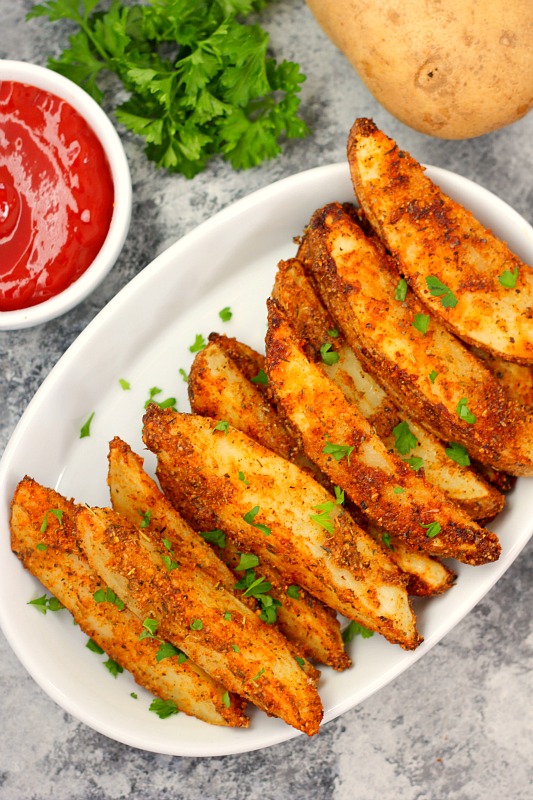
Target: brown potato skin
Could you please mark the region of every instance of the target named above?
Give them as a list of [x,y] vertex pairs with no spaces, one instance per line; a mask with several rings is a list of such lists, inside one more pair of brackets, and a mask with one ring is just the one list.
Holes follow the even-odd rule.
[[446,4],[416,0],[400,4],[392,0],[374,0],[370,3],[359,0],[307,0],[307,4],[324,31],[350,62],[375,98],[401,122],[425,134],[444,139],[466,139],[479,136],[513,123],[525,115],[533,106],[533,4],[528,0],[492,0],[482,3],[447,0]]

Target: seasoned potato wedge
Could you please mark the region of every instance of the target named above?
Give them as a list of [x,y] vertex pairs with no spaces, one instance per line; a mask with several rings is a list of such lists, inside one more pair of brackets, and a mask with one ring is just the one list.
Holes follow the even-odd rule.
[[[268,401],[254,385],[250,391],[249,380],[230,356],[230,352],[238,354],[240,343],[234,340],[227,344],[227,336],[210,337],[208,346],[197,355],[189,376],[193,412],[226,420],[256,441],[301,466],[304,458],[299,444],[284,424],[271,403],[268,414],[263,410]],[[302,591],[302,601],[311,607],[309,615],[304,608],[305,618],[301,610],[301,603],[297,603],[298,624],[291,634],[287,629],[286,598],[278,612],[279,627],[289,638],[297,641],[305,654],[333,667],[342,658],[337,668],[341,668],[345,655],[340,649],[337,632],[331,630],[332,621],[322,616],[328,611],[319,601]],[[408,575],[408,594],[427,595],[443,593],[453,583],[454,573],[431,556],[420,553],[404,556],[405,545],[396,541],[387,555]],[[322,485],[331,490],[331,482],[307,459],[306,464],[311,466],[310,472]],[[381,545],[388,540],[388,534],[376,528],[368,531]],[[275,588],[280,581],[271,571],[268,575],[263,562],[262,571]],[[360,527],[367,529],[368,521],[362,514],[355,518]],[[300,642],[303,637],[314,648],[307,652]],[[220,556],[231,565],[227,558],[229,542]],[[281,429],[284,434],[278,439],[276,433]],[[305,628],[303,636],[295,637]],[[197,370],[196,360],[202,368]],[[381,396],[382,392],[374,382]],[[356,510],[350,507],[350,513]]]
[[318,366],[308,360],[285,316],[275,301],[269,300],[269,324],[266,341],[266,365],[270,383],[284,412],[301,439],[303,447],[310,459],[362,509],[372,521],[395,536],[403,539],[411,548],[442,557],[452,557],[469,564],[478,564],[496,560],[500,553],[500,545],[495,534],[479,526],[457,506],[449,501],[437,487],[430,485],[393,453],[389,452],[368,422]]
[[199,529],[219,528],[230,533],[242,552],[255,554],[261,563],[272,563],[289,583],[301,586],[331,608],[409,649],[417,646],[420,640],[405,588],[405,579],[394,564],[366,533],[359,528],[337,500],[305,472],[231,427],[226,432],[215,430],[216,420],[195,415],[177,413],[151,405],[145,413],[143,437],[146,445],[158,458],[157,476],[166,494],[189,522]]
[[348,141],[348,159],[356,196],[368,219],[398,263],[399,269],[424,304],[463,340],[508,360],[533,365],[533,269],[525,264],[500,240],[468,211],[441,191],[427,176],[422,166],[367,119],[357,119],[351,129]]
[[77,534],[74,522],[76,505],[54,491],[43,487],[26,476],[19,484],[13,497],[11,519],[11,541],[13,550],[25,566],[72,614],[79,627],[114,660],[131,673],[137,682],[161,699],[173,701],[179,710],[211,724],[236,727],[247,727],[250,721],[245,715],[246,702],[236,694],[231,694],[228,706],[222,701],[226,688],[188,659],[182,663],[176,655],[158,662],[157,658],[160,642],[149,638],[140,639],[143,629],[142,621],[126,608],[120,610],[113,602],[96,602],[95,593],[108,587],[94,572],[76,541]]
[[276,629],[261,622],[255,613],[224,588],[219,586],[193,564],[182,562],[179,569],[168,571],[162,559],[163,553],[136,527],[112,510],[80,507],[75,512],[78,535],[89,562],[107,584],[145,625],[150,621],[152,630],[185,653],[215,679],[232,691],[246,698],[271,715],[280,717],[309,736],[318,731],[322,715],[322,706],[314,683],[299,666],[285,639]]
[[[504,496],[467,466],[461,465],[447,455],[445,444],[399,409],[370,373],[366,372],[354,351],[345,341],[317,294],[305,272],[304,265],[299,259],[291,259],[278,265],[272,297],[278,301],[296,331],[303,340],[304,347],[311,359],[315,360],[373,426],[389,450],[398,450],[398,446],[405,457],[420,459],[425,479],[440,488],[449,499],[460,505],[467,514],[476,519],[488,519],[495,516],[504,506]],[[410,440],[406,439],[406,431],[411,435]]]
[[[240,559],[239,552],[226,537],[222,538],[225,546],[210,545],[186,523],[153,481],[143,470],[143,460],[124,442],[116,436],[110,444],[108,481],[113,508],[134,524],[139,524],[140,512],[149,514],[150,523],[142,530],[168,552],[163,555],[166,563],[178,569],[184,560],[194,564],[205,574],[209,574],[215,582],[234,594],[253,609],[258,610],[254,596],[246,596],[243,590],[235,590],[235,584],[244,576],[236,570]],[[282,604],[277,609],[276,626],[296,647],[297,654],[306,656],[338,669],[343,669],[350,665],[350,660],[345,652],[338,621],[333,613],[301,589],[297,599],[287,595],[287,584],[273,568],[263,565],[261,574],[273,587],[268,593]],[[306,671],[311,674],[311,664],[303,664]]]
[[400,276],[391,260],[362,230],[348,210],[335,202],[315,212],[305,234],[312,257],[309,264],[323,300],[341,330],[367,371],[371,372],[397,404],[413,418],[445,441],[458,443],[465,447],[471,457],[496,469],[516,475],[533,475],[533,417],[511,400],[503,387],[487,368],[422,305],[412,292],[404,290],[396,300]]

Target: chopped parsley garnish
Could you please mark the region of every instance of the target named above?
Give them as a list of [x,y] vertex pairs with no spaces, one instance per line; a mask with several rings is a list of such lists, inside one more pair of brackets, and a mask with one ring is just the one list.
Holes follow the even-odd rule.
[[233,643],[231,646],[233,651],[236,653],[240,653],[240,647],[236,644]]
[[429,326],[430,319],[429,315],[419,313],[414,315],[414,319],[412,325],[420,332],[424,335],[426,334]]
[[119,384],[124,391],[130,390],[131,389],[131,385],[130,384],[127,380],[120,378],[119,380]]
[[343,504],[345,499],[345,495],[344,491],[340,486],[336,485],[334,485],[334,489],[335,499],[336,504],[341,505]]
[[222,696],[221,700],[223,704],[226,708],[230,708],[230,696],[228,691],[226,690]]
[[251,679],[255,681],[257,680],[264,674],[265,670],[265,668],[261,668],[257,673],[257,674]]
[[401,302],[405,301],[407,293],[407,283],[404,278],[400,278],[400,279],[395,289],[394,297],[397,301]]
[[190,628],[193,630],[199,631],[203,629],[203,624],[202,620],[197,618],[193,620],[190,624]]
[[240,471],[238,473],[238,479],[248,486],[249,485],[249,481],[246,478],[244,472]]
[[400,494],[404,492],[405,491],[404,488],[400,487],[401,486],[396,486],[393,491],[395,495],[396,494]]
[[453,460],[457,463],[462,466],[469,466],[471,462],[466,449],[463,445],[455,442],[450,442],[448,446],[445,451],[449,458]]
[[215,426],[213,430],[216,431],[220,431],[224,432],[225,435],[227,435],[229,431],[229,422],[226,420],[220,420]]
[[142,623],[143,629],[138,638],[140,640],[147,638],[153,639],[157,638],[156,635],[159,624],[157,620],[150,618],[145,618]]
[[254,520],[260,510],[260,506],[256,506],[247,512],[243,516],[243,520],[254,527],[258,529],[262,532],[268,537],[271,533],[270,528],[260,523],[255,523]]
[[219,315],[220,319],[224,322],[226,322],[230,321],[233,315],[232,311],[229,307],[225,307],[219,311]]
[[361,635],[362,638],[369,638],[373,636],[374,632],[367,628],[354,621],[350,621],[348,625],[342,632],[342,638],[344,643],[346,644],[350,642],[354,639],[356,635]]
[[108,587],[105,589],[99,589],[93,594],[93,598],[96,603],[108,602],[116,606],[119,610],[123,610],[125,606],[122,600],[120,600],[113,590]]
[[124,668],[113,659],[109,658],[107,661],[103,662],[104,667],[109,671],[112,676],[116,678],[119,674],[124,672]]
[[151,522],[151,513],[150,509],[145,511],[138,511],[138,512],[141,517],[141,522],[139,523],[139,527],[142,528],[148,528]]
[[512,270],[505,270],[498,278],[500,284],[505,288],[511,289],[515,288],[518,276],[519,271],[518,266]]
[[300,599],[300,592],[301,590],[299,586],[294,584],[292,584],[287,587],[286,593],[290,598],[298,600]]
[[200,532],[200,536],[207,542],[215,545],[221,548],[225,548],[226,544],[226,537],[224,531],[217,529],[211,530],[213,531]]
[[48,545],[42,542],[39,542],[36,546],[36,550],[40,551],[44,551],[43,552],[48,550]]
[[422,468],[424,463],[422,458],[417,456],[413,456],[409,458],[403,459],[406,464],[411,467],[414,471],[418,471]]
[[339,354],[333,349],[331,343],[327,342],[320,347],[320,353],[323,363],[330,366],[338,362],[340,358]]
[[444,284],[435,276],[428,276],[426,279],[426,284],[432,296],[441,298],[441,303],[443,307],[449,308],[453,308],[457,305],[458,300],[449,287]]
[[176,704],[173,700],[163,700],[160,698],[154,698],[149,706],[149,710],[157,714],[160,719],[165,719],[179,713],[179,710]]
[[456,411],[460,418],[469,424],[474,424],[476,421],[476,417],[470,410],[467,405],[468,401],[466,397],[461,398],[456,407]]
[[239,562],[235,569],[239,571],[247,570],[256,567],[259,563],[259,558],[254,554],[249,554],[241,553]]
[[161,557],[164,564],[169,573],[175,569],[179,569],[179,565],[175,559],[175,555],[170,541],[167,537],[163,539],[163,544],[166,549],[169,553],[163,553]]
[[231,612],[227,611],[225,611],[223,616],[224,620],[229,621],[232,619],[232,615]]
[[189,379],[187,372],[182,368],[179,368],[178,372],[182,378],[185,383],[187,383]]
[[169,642],[162,642],[156,654],[156,661],[160,662],[163,660],[177,656],[179,664],[183,663],[187,660],[188,656]]
[[427,524],[421,524],[421,528],[422,527],[426,529],[426,534],[428,538],[433,538],[437,536],[441,530],[441,525],[437,521]]
[[40,533],[45,533],[48,527],[49,514],[53,514],[56,517],[60,526],[62,523],[64,511],[60,509],[48,509],[45,513],[40,529]]
[[206,342],[202,334],[196,334],[194,343],[188,348],[191,353],[196,353],[206,348]]
[[432,370],[429,374],[429,378],[432,384],[434,383],[438,375],[438,373],[436,370]]
[[147,408],[150,403],[154,403],[162,409],[169,408],[176,410],[176,397],[169,397],[162,401],[158,401],[154,399],[156,395],[162,393],[162,389],[156,386],[150,388],[149,392],[149,396],[144,404],[144,408]]
[[393,428],[393,434],[395,438],[395,449],[402,455],[406,455],[417,446],[418,441],[411,431],[407,422],[406,421],[402,421]]
[[322,527],[331,535],[334,531],[334,522],[331,516],[332,511],[335,509],[336,503],[332,501],[327,501],[314,507],[317,510],[321,512],[318,514],[309,514],[310,518]]
[[90,650],[90,651],[100,655],[104,653],[104,650],[91,638],[89,638],[86,644],[86,648]]
[[130,695],[131,698],[134,699],[138,699],[138,696],[136,692],[131,692]]
[[332,328],[327,331],[328,335],[333,338],[338,338],[339,334],[339,332],[337,328]]
[[53,596],[48,596],[45,594],[40,597],[28,602],[29,605],[32,605],[38,609],[42,614],[46,615],[47,611],[54,612],[64,608],[63,604],[58,599]]
[[78,438],[83,438],[91,436],[91,424],[95,415],[95,412],[92,412],[86,421],[82,426],[80,430],[80,437]]
[[382,540],[386,547],[390,550],[394,551],[395,548],[393,546],[391,542],[391,535],[386,532],[385,531],[382,535]]
[[255,598],[261,607],[260,619],[269,624],[275,623],[277,616],[277,608],[281,606],[281,602],[267,593],[272,589],[272,584],[261,576],[257,576],[253,568],[259,564],[259,560],[256,556],[244,554],[240,554],[240,560],[236,570],[245,572],[244,576],[236,583],[234,588],[238,590],[243,590],[243,596],[251,596]]
[[264,370],[260,369],[258,373],[253,377],[251,378],[251,382],[254,383],[259,384],[268,385],[268,377]]
[[300,667],[302,669],[304,669],[305,665],[305,661],[303,658],[298,656],[294,656],[294,658],[296,662]]
[[352,446],[341,444],[337,444],[333,443],[328,440],[322,451],[325,455],[326,454],[332,455],[335,460],[338,461],[345,457],[347,458],[348,464],[350,464],[350,456],[355,448]]

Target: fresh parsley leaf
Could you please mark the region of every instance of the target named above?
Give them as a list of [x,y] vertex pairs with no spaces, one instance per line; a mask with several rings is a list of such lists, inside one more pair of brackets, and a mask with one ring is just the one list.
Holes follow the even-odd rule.
[[299,586],[294,584],[292,584],[287,587],[286,593],[290,598],[298,600],[300,599],[300,592],[301,590]]
[[237,653],[241,652],[240,651],[240,647],[236,644],[233,643],[231,646],[233,651]]
[[48,509],[45,513],[40,529],[40,533],[45,533],[48,527],[49,514],[53,514],[56,517],[60,525],[62,524],[63,516],[63,510],[59,509]]
[[151,522],[151,512],[149,509],[145,511],[138,511],[138,512],[141,517],[141,521],[139,525],[140,528],[148,528]]
[[227,611],[225,611],[223,616],[224,620],[229,621],[232,619],[232,615],[231,612]]
[[190,628],[197,631],[202,630],[203,626],[203,623],[201,619],[194,619],[190,624]]
[[229,307],[225,307],[219,311],[219,315],[220,319],[224,322],[226,322],[230,321],[233,315],[232,311]]
[[254,554],[249,554],[241,553],[239,563],[235,568],[237,571],[241,571],[251,569],[259,565],[259,558]]
[[428,524],[421,524],[422,527],[426,529],[426,534],[428,538],[433,538],[439,534],[441,530],[441,524],[436,521]]
[[256,506],[250,510],[243,515],[243,520],[254,527],[260,530],[267,536],[271,535],[271,529],[265,525],[259,523],[255,523],[254,520],[260,510],[260,506]]
[[187,659],[187,655],[170,643],[166,642],[161,642],[159,646],[158,650],[156,654],[156,660],[158,663],[165,659],[175,657],[173,656],[178,656],[178,663],[184,663]]
[[423,458],[416,456],[414,456],[409,458],[403,459],[405,463],[409,465],[415,472],[421,469],[423,465]]
[[42,542],[39,542],[36,546],[36,550],[40,551],[44,551],[43,552],[48,550],[48,545]]
[[332,455],[335,460],[339,461],[346,456],[349,465],[350,461],[350,456],[355,448],[352,446],[341,444],[337,444],[327,441],[327,442],[322,451],[324,454],[328,454]]
[[223,704],[226,708],[230,708],[230,696],[228,691],[226,690],[222,696],[221,700]]
[[181,367],[178,371],[182,378],[185,383],[189,382],[188,381],[188,375],[184,369],[182,368]]
[[157,714],[160,719],[165,719],[179,713],[179,710],[176,704],[173,700],[163,700],[159,698],[154,698],[149,706],[149,710]]
[[361,635],[362,638],[368,638],[372,637],[374,632],[367,628],[354,621],[350,621],[348,625],[342,632],[342,638],[344,643],[346,644],[350,642],[354,639],[356,635]]
[[151,639],[156,638],[156,633],[160,623],[156,620],[151,618],[145,618],[142,623],[143,629],[138,638],[140,640],[147,638]]
[[424,314],[419,313],[414,315],[414,319],[412,325],[420,332],[424,335],[426,334],[429,326],[430,318],[429,316]]
[[124,672],[124,668],[113,659],[109,658],[107,661],[103,662],[104,665],[111,675],[116,678],[119,674]]
[[256,681],[264,674],[265,670],[265,668],[261,668],[257,673],[252,679],[252,680]]
[[116,606],[119,610],[123,610],[125,606],[122,600],[120,600],[113,590],[108,587],[105,589],[101,589],[96,591],[93,595],[93,599],[98,603],[104,602],[108,602]]
[[395,438],[395,449],[402,455],[406,455],[417,446],[418,441],[411,431],[407,422],[406,421],[402,421],[393,428],[393,434]]
[[253,377],[251,378],[251,382],[254,383],[259,384],[268,385],[268,377],[263,369],[260,369],[258,373]]
[[402,487],[398,486],[396,486],[393,491],[395,495],[396,494],[400,494],[404,492],[405,491]]
[[429,378],[432,384],[434,383],[438,375],[438,372],[434,370],[432,370],[429,374]]
[[396,287],[394,296],[395,300],[401,302],[405,301],[407,293],[407,283],[404,278],[400,278],[400,279]]
[[200,532],[200,534],[205,541],[211,544],[214,544],[221,548],[225,548],[226,544],[226,538],[225,534],[222,530],[216,529],[215,530],[203,532]]
[[518,276],[519,271],[518,266],[512,270],[505,270],[498,278],[500,284],[505,288],[511,289],[515,288]]
[[225,433],[225,435],[227,435],[229,431],[229,422],[226,420],[220,420],[215,426],[213,430],[216,431],[221,431]]
[[441,298],[442,307],[453,308],[457,305],[458,300],[449,287],[444,284],[435,276],[428,276],[426,279],[426,284],[432,296],[439,297]]
[[302,658],[298,656],[294,656],[294,658],[297,663],[300,667],[302,669],[304,669],[305,665],[305,660]]
[[456,411],[460,418],[469,424],[475,424],[476,420],[476,416],[472,413],[468,407],[468,401],[466,397],[461,398],[457,405]]
[[90,650],[90,651],[100,655],[104,653],[104,650],[91,638],[89,638],[86,644],[86,648]]
[[202,334],[196,334],[194,344],[190,345],[189,350],[191,353],[195,353],[205,349],[207,344]]
[[130,384],[127,380],[120,378],[119,383],[121,387],[124,391],[130,390],[131,389],[131,385]]
[[385,531],[382,535],[382,540],[385,545],[389,550],[394,551],[395,548],[393,546],[391,542],[391,535],[386,532]]
[[333,338],[338,338],[339,334],[339,332],[337,328],[331,328],[333,329],[328,329],[328,335],[332,337]]
[[339,354],[333,349],[331,343],[327,342],[320,347],[320,352],[323,363],[330,366],[338,362],[340,358]]
[[462,445],[458,443],[454,442],[450,442],[448,446],[445,451],[449,458],[453,460],[457,463],[462,466],[469,466],[471,462],[468,454],[466,448]]
[[63,604],[53,596],[48,596],[45,594],[40,597],[28,602],[29,605],[32,605],[44,615],[46,615],[47,611],[55,612],[64,608]]
[[92,412],[86,421],[82,426],[80,430],[80,438],[85,438],[91,436],[91,424],[95,415],[95,412]]
[[244,483],[245,485],[249,486],[249,482],[246,478],[244,472],[240,471],[238,473],[238,479]]
[[334,531],[334,522],[331,517],[331,513],[334,509],[336,504],[332,501],[328,501],[324,503],[313,507],[321,512],[317,515],[309,514],[310,518],[326,530],[331,535]]

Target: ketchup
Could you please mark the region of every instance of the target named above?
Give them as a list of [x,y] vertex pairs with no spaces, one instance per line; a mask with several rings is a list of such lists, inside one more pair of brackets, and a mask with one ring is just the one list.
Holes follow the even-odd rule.
[[94,260],[106,237],[112,216],[114,193],[111,172],[101,143],[87,123],[70,104],[47,91],[17,82],[0,81],[0,311],[20,309],[39,304],[62,291],[80,276]]

